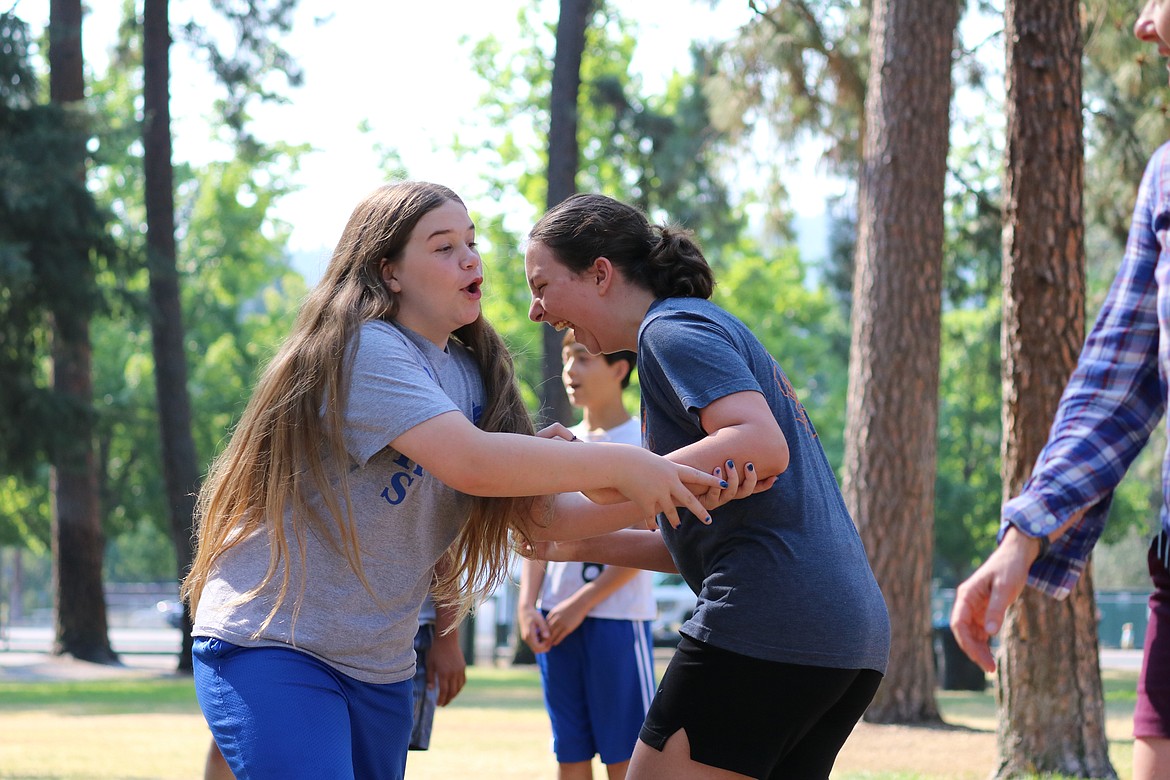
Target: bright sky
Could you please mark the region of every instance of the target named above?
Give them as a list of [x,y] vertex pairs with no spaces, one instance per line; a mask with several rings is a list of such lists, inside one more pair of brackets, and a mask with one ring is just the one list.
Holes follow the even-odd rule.
[[[290,105],[257,109],[253,130],[262,140],[312,144],[317,151],[305,158],[296,180],[303,190],[282,200],[276,213],[293,226],[290,248],[294,251],[331,249],[355,203],[382,180],[373,144],[397,148],[412,178],[437,181],[469,196],[471,211],[476,211],[474,198],[480,191],[480,170],[457,159],[448,147],[457,132],[473,122],[482,83],[471,73],[461,36],[477,39],[493,33],[505,41],[514,36],[516,12],[528,0],[446,0],[437,4],[402,1],[328,3],[301,0],[296,27],[284,44],[305,73],[305,84],[289,91]],[[727,38],[752,16],[746,3],[721,2],[715,10],[707,0],[675,0],[666,14],[661,0],[619,0],[623,16],[636,22],[640,31],[633,69],[641,74],[648,90],[657,91],[671,70],[690,68],[688,48],[693,39]],[[224,152],[208,144],[211,83],[204,66],[191,61],[183,45],[172,47],[172,110],[176,161],[203,162]],[[115,35],[118,3],[108,0],[89,0],[95,11],[88,15],[82,32],[88,63],[102,63]],[[17,0],[17,12],[36,29],[48,20],[48,0]],[[171,3],[173,25],[189,19],[190,3]],[[559,3],[554,0],[541,0],[541,13],[555,19]],[[371,126],[371,134],[358,132],[363,120]],[[315,15],[324,15],[328,21],[315,23]]]

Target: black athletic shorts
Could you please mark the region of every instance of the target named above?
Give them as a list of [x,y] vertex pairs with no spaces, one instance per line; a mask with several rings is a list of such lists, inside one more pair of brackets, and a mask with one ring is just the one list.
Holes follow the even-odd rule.
[[684,636],[664,675],[640,733],[640,740],[660,752],[670,737],[680,729],[686,732],[693,761],[760,779],[813,780],[828,778],[837,754],[876,692],[883,675],[874,670],[840,669],[765,661],[723,650]]

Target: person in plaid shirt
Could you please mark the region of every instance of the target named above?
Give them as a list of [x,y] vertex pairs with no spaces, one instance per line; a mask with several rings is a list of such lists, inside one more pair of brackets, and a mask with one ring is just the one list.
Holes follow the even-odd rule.
[[[1123,262],[1063,395],[1048,440],[1022,493],[1004,504],[998,547],[977,571],[958,588],[950,622],[959,646],[988,673],[996,668],[988,641],[1002,626],[1006,609],[1029,585],[1057,599],[1067,596],[1083,571],[1105,525],[1114,490],[1164,414],[1170,387],[1170,250],[1166,249],[1170,220],[1170,142],[1158,149],[1150,159],[1140,186]],[[1170,456],[1167,452],[1162,469],[1164,503],[1159,532],[1150,545],[1149,566],[1154,586],[1134,718],[1134,779],[1143,780],[1170,776],[1170,532]],[[1170,57],[1170,0],[1148,0],[1135,25],[1135,36],[1156,45],[1160,56]]]

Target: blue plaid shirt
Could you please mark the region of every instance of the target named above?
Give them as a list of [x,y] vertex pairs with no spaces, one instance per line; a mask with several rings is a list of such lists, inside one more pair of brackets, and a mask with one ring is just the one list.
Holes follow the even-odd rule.
[[[1087,509],[1083,517],[1069,527],[1031,569],[1027,583],[1056,598],[1065,597],[1075,585],[1106,522],[1114,490],[1160,420],[1167,404],[1167,373],[1170,362],[1170,210],[1170,144],[1163,145],[1150,159],[1141,183],[1122,264],[1063,395],[1048,440],[1021,495],[1004,504],[1000,540],[1009,523],[1031,537],[1050,534],[1080,510]],[[1166,501],[1170,484],[1170,451],[1162,465],[1163,499],[1161,528],[1170,530]]]

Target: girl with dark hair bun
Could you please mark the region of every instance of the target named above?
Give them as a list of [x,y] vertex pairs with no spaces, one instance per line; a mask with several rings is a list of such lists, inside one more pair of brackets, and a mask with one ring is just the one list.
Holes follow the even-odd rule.
[[[193,616],[195,689],[218,747],[236,777],[403,778],[412,721],[411,704],[419,610],[436,574],[434,592],[440,604],[467,610],[475,597],[494,588],[507,574],[511,535],[524,539],[555,538],[626,527],[662,512],[678,523],[676,504],[700,513],[754,486],[754,479],[720,478],[627,445],[571,443],[562,425],[534,437],[504,343],[481,315],[483,273],[474,224],[458,195],[443,186],[405,182],[377,189],[355,207],[322,279],[307,299],[288,338],[266,369],[223,453],[214,461],[197,499],[197,554],[181,589]],[[629,500],[600,508],[571,491],[613,488]]]
[[573,195],[542,217],[531,232],[524,264],[532,297],[530,319],[573,330],[576,340],[594,353],[635,350],[642,397],[643,444],[650,450],[703,470],[743,468],[758,479],[757,492],[713,510],[710,525],[684,513],[679,526],[659,522],[659,531],[625,530],[580,541],[537,546],[530,554],[554,560],[579,560],[680,572],[699,598],[693,615],[681,628],[682,638],[647,715],[627,778],[685,777],[828,778],[838,752],[877,690],[889,657],[889,624],[886,606],[813,424],[780,366],[741,321],[709,301],[715,279],[692,235],[677,227],[653,226],[639,210],[602,195]]

